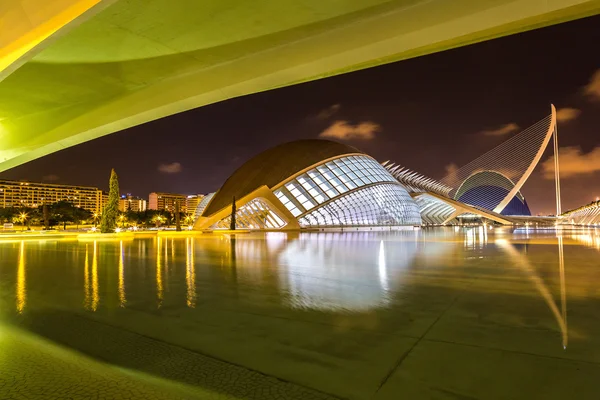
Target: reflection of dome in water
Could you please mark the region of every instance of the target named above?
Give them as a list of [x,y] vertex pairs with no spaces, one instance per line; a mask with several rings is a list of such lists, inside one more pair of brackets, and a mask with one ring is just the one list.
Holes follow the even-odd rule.
[[[288,292],[291,307],[322,310],[362,312],[367,310],[385,307],[390,301],[390,293],[401,279],[395,279],[405,271],[412,261],[417,251],[417,243],[412,232],[398,232],[394,235],[382,235],[366,232],[355,233],[303,234],[300,239],[289,244],[279,257],[281,276],[281,288]],[[410,240],[393,240],[399,237],[409,236]]]
[[[454,197],[459,201],[467,204],[484,208],[490,210],[494,210],[509,193],[514,188],[515,184],[506,176],[496,171],[481,171],[473,174],[462,183]],[[505,208],[501,212],[502,215],[532,215],[526,201],[521,192],[517,192]]]

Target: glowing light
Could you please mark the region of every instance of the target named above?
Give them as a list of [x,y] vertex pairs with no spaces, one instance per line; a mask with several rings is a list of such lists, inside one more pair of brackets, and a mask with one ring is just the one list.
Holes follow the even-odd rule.
[[116,228],[115,231],[117,233],[119,233],[123,230],[120,228]]
[[17,312],[20,314],[24,311],[27,302],[26,283],[25,256],[24,247],[25,249],[25,242],[21,240],[20,247],[19,258],[18,263],[17,280],[16,303]]

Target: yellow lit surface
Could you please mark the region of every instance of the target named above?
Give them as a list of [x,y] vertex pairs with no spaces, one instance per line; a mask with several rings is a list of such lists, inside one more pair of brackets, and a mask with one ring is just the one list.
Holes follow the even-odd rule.
[[40,46],[44,41],[93,7],[102,0],[12,0],[3,3],[0,9],[0,54],[0,81],[12,71],[10,69],[16,68],[15,64],[29,52]]
[[[81,23],[71,24],[23,65],[0,82],[0,172],[7,169],[61,149],[152,120],[222,100],[440,51],[497,37],[596,14],[600,9],[600,0],[562,0],[542,1],[520,0],[391,0],[278,0],[233,0],[179,0],[175,8],[169,0],[121,0],[109,5],[106,0],[85,14]],[[40,0],[30,0],[33,5],[48,4]],[[46,19],[59,12],[49,10]],[[62,0],[56,4],[80,2]]]

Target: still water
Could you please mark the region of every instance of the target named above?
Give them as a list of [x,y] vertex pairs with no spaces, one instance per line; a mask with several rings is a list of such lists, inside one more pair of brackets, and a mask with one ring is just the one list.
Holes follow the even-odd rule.
[[[26,379],[45,382],[26,397],[52,398],[44,390],[57,384],[66,394],[74,382],[62,382],[68,375],[53,375],[53,362],[85,370],[87,388],[111,374],[111,382],[124,378],[134,394],[126,398],[151,398],[139,387],[161,387],[150,393],[158,399],[162,389],[168,398],[210,398],[221,395],[236,398],[270,398],[257,388],[276,384],[282,398],[510,398],[600,398],[596,383],[600,370],[600,230],[518,230],[477,228],[392,232],[314,233],[281,233],[160,237],[153,236],[124,240],[28,240],[0,241],[0,351],[0,367],[19,359],[19,371],[43,358],[50,365],[28,378],[4,368],[0,372],[0,393],[13,395],[31,386]],[[116,399],[125,386],[121,386],[110,396],[102,384],[93,390]],[[231,371],[220,382],[215,371]]]

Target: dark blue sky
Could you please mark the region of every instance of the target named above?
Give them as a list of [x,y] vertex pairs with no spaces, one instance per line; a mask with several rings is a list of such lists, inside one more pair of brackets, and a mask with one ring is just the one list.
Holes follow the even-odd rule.
[[[152,191],[166,191],[186,193],[205,193],[217,190],[223,181],[248,158],[276,144],[302,138],[315,138],[338,119],[353,125],[369,121],[380,126],[372,139],[354,139],[346,141],[382,161],[390,159],[435,178],[442,178],[449,163],[463,165],[512,135],[491,136],[480,133],[512,123],[524,128],[549,114],[551,102],[559,108],[570,107],[581,111],[577,118],[559,125],[561,147],[581,146],[582,156],[570,148],[572,174],[563,178],[563,202],[566,210],[600,197],[600,74],[597,99],[583,91],[600,67],[600,53],[596,48],[600,40],[600,16],[581,20],[318,81],[229,100],[145,124],[53,154],[1,174],[1,178],[92,185],[107,189],[110,168],[114,167],[119,174],[122,191],[145,197]],[[553,182],[544,179],[539,168],[522,190],[534,213],[553,211]],[[159,172],[160,164],[172,164],[162,169],[175,173]],[[323,110],[332,110],[326,119]],[[598,152],[584,156],[598,147]],[[543,160],[552,155],[548,150]]]

